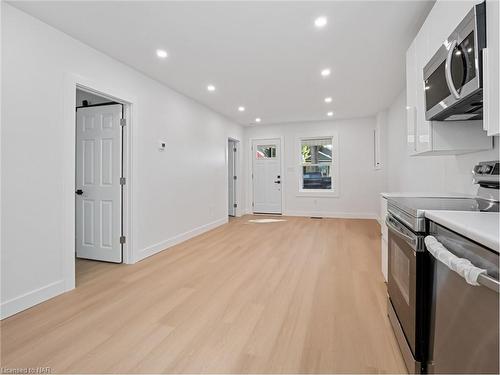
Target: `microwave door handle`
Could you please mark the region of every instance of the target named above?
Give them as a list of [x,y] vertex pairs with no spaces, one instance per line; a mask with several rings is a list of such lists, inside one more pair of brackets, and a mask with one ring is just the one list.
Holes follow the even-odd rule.
[[459,99],[460,98],[460,94],[459,93],[456,89],[454,85],[452,77],[451,66],[453,54],[453,52],[457,45],[457,40],[453,40],[450,44],[446,60],[445,67],[445,76],[447,85],[451,93],[455,98],[455,99]]

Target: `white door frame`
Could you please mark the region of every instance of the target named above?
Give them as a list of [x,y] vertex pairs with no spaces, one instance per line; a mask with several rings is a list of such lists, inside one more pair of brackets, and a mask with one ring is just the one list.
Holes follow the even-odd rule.
[[282,136],[270,136],[268,137],[250,138],[248,146],[249,154],[249,170],[250,172],[248,178],[249,182],[249,186],[248,191],[250,192],[249,197],[249,208],[248,213],[253,214],[253,208],[252,204],[254,200],[254,185],[252,176],[254,171],[253,170],[253,156],[254,158],[252,147],[254,141],[268,140],[273,139],[280,139],[280,158],[281,180],[281,215],[285,215],[285,203],[284,194],[286,183],[285,173],[284,166],[284,150],[285,152],[284,137]]
[[137,122],[137,98],[122,88],[114,87],[101,80],[93,80],[71,73],[67,73],[64,78],[63,105],[63,111],[64,133],[62,138],[64,143],[63,161],[62,198],[64,214],[64,225],[62,229],[64,250],[63,269],[65,291],[75,289],[75,237],[76,215],[75,205],[76,145],[76,119],[75,115],[76,101],[76,88],[105,97],[123,104],[124,114],[127,121],[124,131],[124,153],[123,168],[126,181],[123,191],[123,208],[122,212],[123,222],[123,232],[126,237],[126,241],[123,245],[123,263],[130,264],[136,262],[133,251],[136,247],[134,243],[133,207],[132,196],[134,180],[132,176],[135,167],[132,156],[134,148],[136,130],[134,126]]
[[[242,183],[240,161],[241,160],[240,156],[241,146],[240,148],[241,143],[239,139],[231,137],[226,138],[226,158],[225,162],[226,168],[226,180],[228,183],[229,177],[228,167],[229,161],[229,141],[235,142],[236,152],[235,160],[234,160],[237,179],[236,184],[235,195],[235,199],[238,205],[235,210],[235,217],[240,217],[242,214],[241,207],[241,189]],[[229,190],[227,182],[226,184],[226,202],[228,205],[229,197]],[[226,210],[228,214],[229,208],[227,205]]]

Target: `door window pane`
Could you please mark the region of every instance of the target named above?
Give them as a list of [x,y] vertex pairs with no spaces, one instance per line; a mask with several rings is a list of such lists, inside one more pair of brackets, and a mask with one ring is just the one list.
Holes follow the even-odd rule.
[[407,305],[409,305],[410,289],[410,266],[411,268],[410,260],[402,249],[398,245],[395,241],[391,241],[390,245],[391,251],[391,267],[390,271],[397,285],[399,290],[405,301]]
[[256,150],[256,159],[265,159],[276,158],[276,145],[257,145]]
[[473,79],[475,75],[474,36],[474,32],[471,32],[456,48],[452,56],[452,61],[451,66],[453,83],[457,90],[466,83]]

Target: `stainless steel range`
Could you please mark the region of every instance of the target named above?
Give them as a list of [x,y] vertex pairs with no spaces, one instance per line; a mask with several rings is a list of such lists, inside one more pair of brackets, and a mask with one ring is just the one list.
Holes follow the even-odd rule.
[[430,305],[432,293],[431,256],[425,249],[424,239],[428,231],[428,222],[425,218],[425,210],[482,211],[499,211],[498,189],[499,173],[499,162],[482,162],[474,168],[474,182],[480,185],[477,197],[473,198],[451,198],[397,197],[388,199],[388,214],[386,218],[386,222],[389,232],[388,237],[389,259],[388,282],[388,314],[407,367],[410,373],[423,373],[427,371],[427,363],[429,355]]

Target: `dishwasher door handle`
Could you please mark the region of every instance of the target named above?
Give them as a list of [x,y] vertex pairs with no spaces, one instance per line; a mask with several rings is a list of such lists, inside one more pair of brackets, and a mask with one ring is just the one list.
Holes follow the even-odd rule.
[[500,293],[500,282],[496,280],[487,274],[480,274],[478,277],[477,282],[481,285],[497,293]]
[[441,243],[434,237],[430,235],[426,237],[424,241],[427,249],[437,261],[439,261],[465,279],[465,280],[469,285],[478,286],[483,286],[497,293],[500,293],[500,282],[487,274],[486,270],[475,266],[468,259],[459,257],[451,252]]

